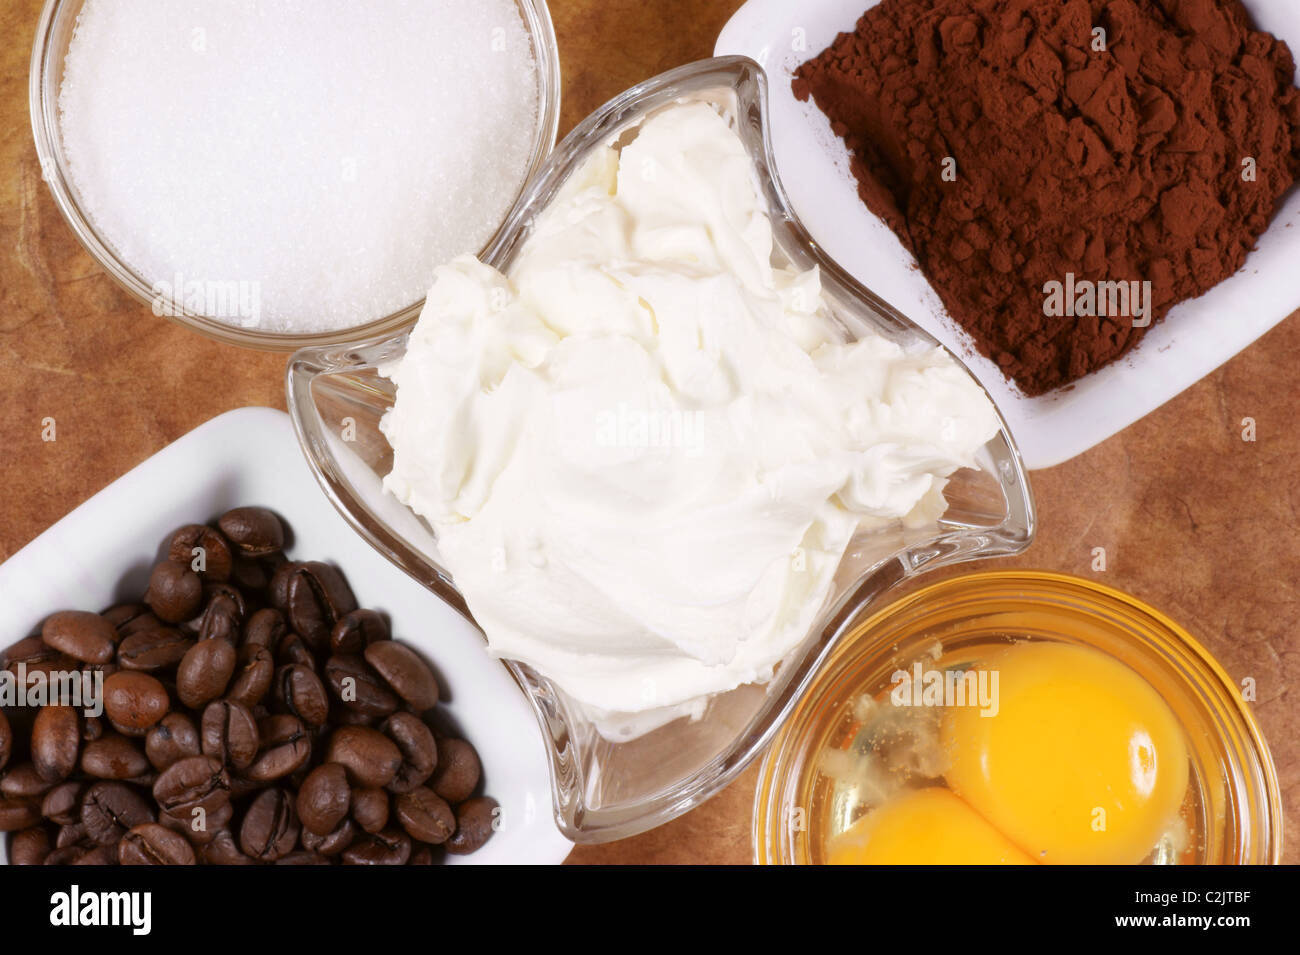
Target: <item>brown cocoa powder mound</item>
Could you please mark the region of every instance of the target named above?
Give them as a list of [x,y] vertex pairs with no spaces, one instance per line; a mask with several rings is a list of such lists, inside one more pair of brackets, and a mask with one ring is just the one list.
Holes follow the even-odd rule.
[[[951,315],[970,333],[978,347],[1031,397],[1065,385],[1121,357],[1146,334],[1130,318],[1045,316],[1045,283],[1075,280],[1151,282],[1154,321],[1182,300],[1198,296],[1241,268],[1282,197],[1300,175],[1300,102],[1289,48],[1268,34],[1253,30],[1239,0],[883,0],[828,49],[796,70],[793,89],[799,100],[813,99],[849,147],[862,201],[889,224],[912,253]],[[1257,180],[1244,182],[1242,162],[1249,156],[1257,163]],[[941,177],[945,157],[956,159],[956,181]],[[1094,27],[1105,29],[1105,51],[1094,51]]]

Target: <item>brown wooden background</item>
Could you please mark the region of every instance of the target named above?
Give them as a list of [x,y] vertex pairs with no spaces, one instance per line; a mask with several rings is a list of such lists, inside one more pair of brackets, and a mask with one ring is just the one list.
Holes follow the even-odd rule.
[[[1300,672],[1300,373],[1300,321],[1294,316],[1226,366],[1142,421],[1068,464],[1033,475],[1041,520],[1040,537],[1026,557],[1009,563],[1097,576],[1150,602],[1184,624],[1212,650],[1235,679],[1253,676],[1258,686],[1257,714],[1272,745],[1287,808],[1287,861],[1300,862],[1300,706],[1293,685]],[[41,0],[7,0],[0,9],[3,62],[0,80],[0,370],[0,561],[6,558],[83,500],[190,429],[224,411],[251,404],[284,408],[282,355],[256,353],[216,344],[155,317],[118,290],[74,240],[41,180],[29,129],[27,94],[28,60]],[[619,91],[664,69],[711,54],[715,38],[739,0],[552,0],[564,75],[562,132]],[[750,858],[750,811],[756,774],[752,768],[726,792],[678,821],[624,842],[574,850],[573,862],[747,862]],[[1095,575],[1089,569],[1094,546],[1108,550],[1108,573]],[[41,442],[41,419],[56,417],[58,441]],[[1241,441],[1242,418],[1257,421],[1258,441]]]

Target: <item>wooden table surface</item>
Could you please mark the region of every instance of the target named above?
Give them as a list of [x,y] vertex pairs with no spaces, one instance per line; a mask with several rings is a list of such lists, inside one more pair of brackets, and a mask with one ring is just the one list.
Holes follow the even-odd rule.
[[[1004,565],[1052,569],[1093,577],[1137,595],[1181,622],[1212,651],[1235,680],[1252,677],[1258,686],[1255,710],[1275,755],[1286,813],[1286,861],[1300,862],[1300,701],[1290,684],[1300,676],[1300,425],[1300,395],[1295,359],[1300,355],[1300,319],[1295,314],[1265,338],[1141,422],[1065,465],[1032,475],[1042,526],[1030,553]],[[0,14],[4,69],[0,73],[0,118],[4,131],[0,175],[0,484],[3,489],[0,562],[82,501],[184,433],[223,411],[253,404],[283,408],[284,357],[218,345],[155,316],[116,287],[74,240],[42,181],[28,125],[27,64],[41,0],[7,0]],[[739,0],[552,0],[564,76],[562,132],[620,90],[673,66],[710,55],[715,38]],[[647,834],[613,844],[575,848],[570,861],[592,863],[742,863],[751,859],[749,827],[756,772],[753,767],[727,790],[696,811]],[[1095,547],[1107,548],[1107,572],[1091,571]],[[42,420],[57,421],[57,441],[42,442]],[[1256,422],[1257,441],[1242,441],[1243,418]]]

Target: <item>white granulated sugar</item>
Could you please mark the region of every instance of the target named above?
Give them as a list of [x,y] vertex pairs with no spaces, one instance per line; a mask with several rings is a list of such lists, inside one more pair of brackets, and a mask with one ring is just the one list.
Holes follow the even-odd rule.
[[195,292],[227,314],[210,315],[233,324],[284,332],[321,332],[371,322],[421,299],[437,265],[459,254],[478,252],[499,225],[523,181],[538,126],[538,76],[524,23],[514,0],[88,0],[79,18],[60,93],[61,131],[72,179],[88,218],[121,258],[165,295],[179,282],[192,302]]

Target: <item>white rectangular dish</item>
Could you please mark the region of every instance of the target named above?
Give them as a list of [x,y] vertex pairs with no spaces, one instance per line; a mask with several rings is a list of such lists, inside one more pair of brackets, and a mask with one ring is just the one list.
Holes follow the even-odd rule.
[[[747,55],[763,65],[768,74],[773,147],[781,182],[802,222],[817,243],[858,280],[961,356],[1003,412],[1029,469],[1047,468],[1076,456],[1130,425],[1201,379],[1300,308],[1300,280],[1294,271],[1300,259],[1300,190],[1293,190],[1242,270],[1200,298],[1178,305],[1129,355],[1065,389],[1032,399],[1016,390],[991,361],[978,354],[966,333],[948,316],[939,299],[898,239],[859,199],[846,148],[815,104],[796,102],[790,87],[793,70],[825,49],[840,32],[851,31],[862,14],[880,0],[749,0],[722,30],[715,47],[716,55]],[[1300,54],[1300,4],[1292,0],[1242,0],[1258,26],[1285,41]]]
[[[481,850],[467,857],[448,856],[454,863],[561,863],[572,846],[558,831],[551,811],[548,766],[538,727],[520,689],[500,663],[486,656],[481,635],[470,623],[362,541],[320,492],[300,450],[287,414],[270,409],[252,407],[223,414],[182,437],[74,510],[0,566],[0,647],[34,633],[46,616],[59,609],[101,610],[116,602],[139,599],[163,538],[183,524],[208,520],[235,506],[256,504],[271,508],[285,520],[290,535],[286,548],[291,557],[332,562],[345,574],[360,604],[390,616],[394,637],[415,646],[435,666],[447,713],[481,754],[485,789],[502,807],[501,827]],[[0,839],[0,863],[7,861]]]

